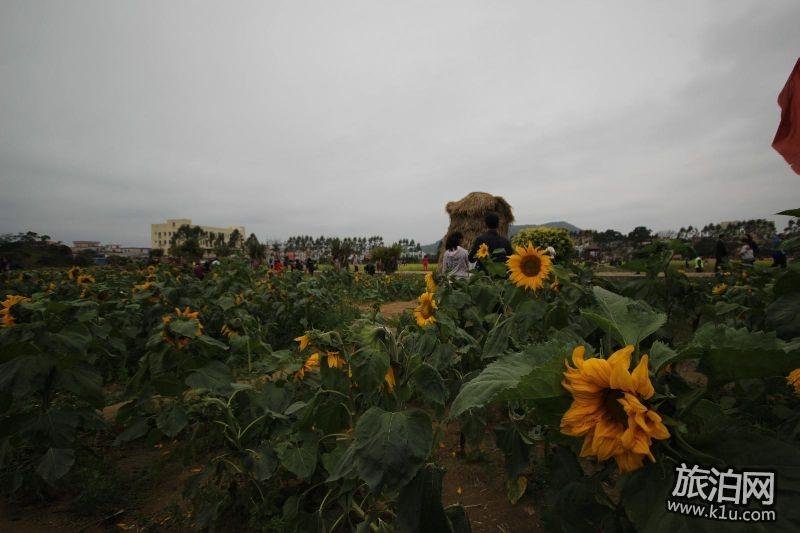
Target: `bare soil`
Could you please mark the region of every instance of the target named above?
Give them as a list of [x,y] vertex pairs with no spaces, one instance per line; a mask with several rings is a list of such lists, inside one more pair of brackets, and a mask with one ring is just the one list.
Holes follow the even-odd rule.
[[503,532],[526,533],[543,531],[537,512],[539,498],[531,492],[530,485],[527,493],[514,505],[507,499],[506,476],[502,452],[486,439],[482,447],[485,455],[480,461],[470,461],[459,455],[459,432],[456,424],[451,424],[447,429],[443,440],[436,454],[437,462],[447,469],[443,479],[443,491],[442,498],[444,505],[460,504],[465,507],[470,520],[473,533],[490,533]]

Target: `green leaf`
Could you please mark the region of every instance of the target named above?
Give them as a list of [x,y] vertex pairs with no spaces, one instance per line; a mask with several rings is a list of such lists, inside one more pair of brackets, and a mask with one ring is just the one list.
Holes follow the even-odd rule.
[[[343,452],[338,452],[336,456],[332,457],[330,465],[324,467],[331,473],[325,482],[331,483],[343,478],[348,478],[352,476],[355,470],[355,465],[356,443],[353,442],[345,448]],[[337,449],[343,445],[340,444]]]
[[73,449],[65,448],[49,448],[42,457],[37,465],[36,470],[40,477],[48,483],[52,484],[59,479],[68,473],[75,461],[75,453]]
[[598,305],[597,309],[593,311],[581,310],[581,314],[596,324],[622,345],[631,345],[638,346],[640,342],[655,332],[665,324],[667,319],[666,314],[655,311],[645,302],[624,297],[599,287],[594,287],[593,292]]
[[505,424],[494,427],[495,440],[497,447],[503,452],[505,459],[505,466],[507,478],[511,480],[515,480],[525,472],[529,466],[530,456],[530,447],[518,430],[513,424]]
[[776,332],[779,337],[787,340],[796,337],[800,336],[800,292],[796,292],[779,297],[770,303],[765,310],[765,325]]
[[229,296],[223,296],[217,300],[217,303],[223,311],[227,311],[236,305],[234,299]]
[[355,428],[356,443],[355,458],[357,472],[373,491],[378,492],[385,489],[391,491],[399,490],[414,477],[429,455],[433,441],[433,432],[430,418],[425,412],[418,410],[409,410],[397,412],[387,412],[378,407],[372,407],[362,415]]
[[58,374],[58,379],[57,383],[59,388],[72,392],[78,396],[88,400],[96,407],[102,407],[104,396],[102,390],[102,376],[87,365],[82,365],[78,364],[61,370]]
[[491,331],[487,334],[483,349],[483,358],[494,358],[503,354],[508,347],[509,334],[512,323],[513,317],[509,317],[494,326]]
[[230,369],[222,362],[214,360],[191,374],[186,378],[185,382],[190,388],[203,389],[208,389],[217,392],[224,392],[230,390],[232,381],[233,381]]
[[177,318],[168,323],[168,327],[172,332],[184,337],[193,338],[199,336],[197,332],[198,328],[198,321],[194,319],[187,319]]
[[278,459],[283,467],[301,479],[307,479],[311,477],[316,469],[318,444],[316,440],[312,439],[306,439],[301,445],[286,443],[282,443],[276,447]]
[[524,354],[519,353],[505,356],[489,365],[475,378],[463,385],[455,399],[451,405],[449,418],[453,419],[470,409],[484,406],[492,401],[505,391],[516,388],[523,376],[529,374],[533,367],[529,357]]
[[116,438],[113,445],[117,446],[122,443],[126,443],[142,437],[148,433],[149,429],[149,425],[148,418],[140,418],[121,433]]
[[497,400],[505,399],[534,400],[551,398],[563,395],[565,392],[561,386],[564,361],[575,346],[559,340],[555,340],[544,344],[531,346],[523,353],[507,355],[489,365],[476,377],[464,384],[450,407],[450,418],[456,418],[469,409],[480,407]]
[[652,345],[649,351],[649,369],[652,374],[656,374],[663,366],[678,357],[678,353],[668,346],[660,341],[655,341]]
[[401,491],[397,500],[397,516],[394,525],[398,533],[443,533],[451,531],[452,527],[446,515],[441,501],[442,479],[446,469],[432,465],[425,465],[417,474]]
[[800,208],[796,208],[798,209],[791,209],[782,211],[778,213],[775,214],[779,215],[789,216],[796,217],[800,217]]
[[171,408],[166,409],[160,412],[156,419],[156,424],[159,430],[169,437],[174,437],[182,431],[188,423],[188,417],[183,407],[178,404],[174,404]]
[[49,357],[37,355],[22,355],[0,365],[0,392],[11,392],[15,399],[26,397],[35,389],[43,385],[44,380],[51,371],[54,365],[53,360]]
[[354,380],[363,391],[373,391],[381,386],[389,366],[389,356],[385,353],[370,350],[357,352],[351,360]]
[[80,418],[76,413],[63,411],[49,410],[35,418],[31,422],[25,430],[25,433],[31,433],[39,438],[43,437],[47,439],[46,443],[57,448],[65,448],[73,444],[76,430],[80,422]]
[[278,465],[278,460],[274,451],[266,444],[259,447],[255,450],[247,450],[248,454],[245,464],[251,472],[253,478],[259,481],[264,481],[271,477]]
[[205,344],[219,348],[223,350],[227,350],[230,348],[226,344],[218,340],[213,338],[206,335],[201,335],[197,337],[197,340]]
[[[775,472],[775,483],[774,506],[776,522],[725,522],[724,530],[737,532],[768,531],[795,531],[800,519],[800,449],[792,445],[752,431],[732,431],[727,427],[718,432],[704,436],[703,441],[693,440],[693,445],[704,452],[722,459],[726,466],[738,472]],[[623,477],[621,481],[621,502],[627,515],[639,531],[648,531],[669,533],[677,531],[715,532],[720,530],[720,521],[701,519],[667,511],[665,501],[672,498],[671,494],[676,482],[675,463],[664,460],[660,460]],[[700,463],[700,468],[710,468],[714,466]],[[688,468],[694,463],[687,463]]]
[[786,352],[787,344],[775,337],[775,333],[751,332],[745,329],[735,329],[725,326],[716,326],[712,324],[706,324],[697,331],[688,346],[680,354],[681,358],[700,358],[699,370],[707,375],[713,384],[719,384],[751,378],[785,377],[792,369],[800,367],[800,350]]
[[92,340],[91,333],[85,325],[77,322],[73,322],[66,326],[58,333],[54,335],[59,343],[79,352],[85,352]]
[[448,391],[441,376],[437,370],[427,363],[423,363],[415,371],[411,380],[414,390],[426,403],[438,405],[444,405],[449,396]]

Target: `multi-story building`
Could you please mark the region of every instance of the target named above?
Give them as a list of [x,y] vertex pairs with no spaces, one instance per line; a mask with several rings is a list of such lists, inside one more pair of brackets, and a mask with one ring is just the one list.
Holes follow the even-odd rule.
[[[183,225],[193,226],[191,219],[168,219],[165,223],[151,224],[151,249],[162,249],[166,255],[169,251],[172,237],[178,230]],[[241,236],[242,242],[246,237],[244,226],[224,227],[201,226],[204,232],[204,235],[199,244],[205,249],[207,255],[211,253],[215,241],[221,234],[227,243],[232,233],[237,229]]]
[[134,259],[143,259],[148,257],[151,248],[124,246],[113,243],[111,244],[102,245],[101,251],[108,255],[117,255]]
[[88,250],[99,251],[101,247],[100,241],[73,241],[72,251],[74,255],[75,254],[83,250]]

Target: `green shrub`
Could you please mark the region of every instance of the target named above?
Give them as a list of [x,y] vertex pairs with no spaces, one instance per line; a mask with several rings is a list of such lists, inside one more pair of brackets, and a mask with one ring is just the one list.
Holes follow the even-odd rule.
[[567,230],[558,228],[540,227],[536,228],[527,228],[520,231],[512,238],[512,243],[516,246],[523,246],[530,243],[537,247],[543,249],[551,245],[555,250],[557,259],[560,260],[570,259],[574,253],[574,245]]

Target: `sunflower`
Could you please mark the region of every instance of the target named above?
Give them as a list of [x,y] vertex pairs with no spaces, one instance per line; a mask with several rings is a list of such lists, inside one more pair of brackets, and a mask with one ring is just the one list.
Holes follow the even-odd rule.
[[485,259],[489,257],[490,253],[487,243],[482,243],[476,252],[475,257],[479,259]]
[[80,269],[76,266],[73,266],[68,270],[67,275],[68,273],[68,278],[73,281],[77,279],[80,273]]
[[307,333],[303,335],[294,339],[296,341],[299,343],[299,349],[301,352],[304,351],[309,344],[309,337]]
[[224,324],[221,329],[221,334],[229,338],[234,337],[239,335],[238,332],[233,329],[226,324]]
[[136,283],[133,287],[133,292],[142,292],[150,290],[152,288],[152,284],[150,281],[146,281],[146,282],[136,285]]
[[195,336],[199,336],[203,334],[203,327],[199,319],[199,311],[193,311],[187,306],[183,311],[176,307],[174,315],[163,315],[162,320],[164,326],[162,338],[165,342],[179,349],[186,347],[189,343],[191,339],[183,336],[176,336],[168,327],[174,318],[195,321],[196,325],[195,332]]
[[302,380],[305,376],[306,372],[310,372],[315,370],[319,368],[320,361],[320,357],[319,353],[313,353],[304,363],[302,367],[295,373],[295,380]]
[[157,271],[157,268],[153,265],[149,265],[147,268],[147,273],[150,275],[155,275]]
[[715,285],[712,289],[712,294],[716,295],[718,296],[723,294],[727,291],[728,287],[728,285],[724,283],[720,283],[722,284]]
[[794,388],[797,395],[800,395],[800,368],[797,368],[789,373],[787,377],[787,383]]
[[393,368],[389,366],[384,378],[388,392],[393,393],[395,389],[396,383]]
[[238,293],[240,294],[235,295],[234,301],[236,305],[240,305],[245,302],[245,298],[243,294],[242,293]]
[[425,274],[426,291],[430,293],[435,293],[437,289],[437,286],[434,279],[433,273],[434,272],[430,271]]
[[434,315],[437,305],[433,294],[429,292],[425,292],[418,297],[419,305],[414,310],[414,315],[419,326],[424,327],[437,321],[436,320]]
[[633,372],[628,371],[634,347],[629,345],[611,355],[608,359],[594,358],[584,360],[584,346],[577,346],[571,355],[575,368],[567,363],[562,384],[573,396],[572,406],[564,413],[560,426],[561,432],[570,436],[585,437],[580,457],[595,456],[602,461],[614,457],[621,472],[629,472],[641,468],[645,457],[655,461],[650,448],[652,439],[666,440],[670,435],[657,412],[641,402],[651,398],[655,392],[648,375],[648,356],[644,354]]
[[87,285],[95,282],[95,278],[93,276],[86,274],[82,274],[77,277],[76,281],[78,285]]
[[8,328],[13,326],[16,322],[13,313],[13,307],[19,304],[30,300],[30,298],[18,295],[6,295],[6,299],[0,303],[2,307],[0,310],[0,316],[2,316],[2,327]]
[[346,362],[345,358],[341,356],[339,352],[331,351],[327,351],[327,363],[329,368],[344,368]]
[[517,246],[515,254],[509,257],[506,263],[509,269],[509,279],[516,285],[527,289],[536,290],[542,287],[544,281],[549,275],[551,268],[551,258],[529,243],[527,247]]

